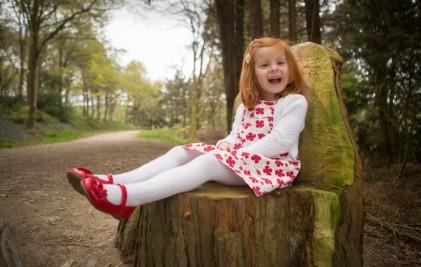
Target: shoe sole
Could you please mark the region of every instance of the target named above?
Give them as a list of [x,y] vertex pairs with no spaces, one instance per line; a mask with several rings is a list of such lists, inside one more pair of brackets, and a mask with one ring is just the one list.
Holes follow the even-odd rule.
[[72,172],[67,172],[67,178],[72,187],[79,193],[85,196],[86,196],[85,190],[83,188],[81,184],[82,179],[83,178]]

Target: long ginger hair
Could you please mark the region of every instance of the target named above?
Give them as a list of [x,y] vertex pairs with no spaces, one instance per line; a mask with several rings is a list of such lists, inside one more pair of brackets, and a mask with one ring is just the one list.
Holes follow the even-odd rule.
[[289,71],[289,79],[287,87],[283,91],[278,94],[279,98],[291,94],[305,94],[305,90],[306,86],[297,63],[290,49],[289,44],[285,41],[280,39],[269,37],[265,37],[263,38],[257,39],[251,42],[246,50],[242,65],[242,69],[239,84],[242,103],[247,107],[250,108],[254,107],[256,103],[261,97],[261,90],[254,70],[255,66],[254,56],[259,49],[265,47],[273,47],[278,48],[284,51]]

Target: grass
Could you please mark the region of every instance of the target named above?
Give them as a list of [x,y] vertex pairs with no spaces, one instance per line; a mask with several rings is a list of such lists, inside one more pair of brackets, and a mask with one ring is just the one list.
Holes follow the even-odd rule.
[[188,143],[197,142],[197,140],[196,140],[185,138],[180,137],[178,133],[174,129],[164,128],[165,129],[147,130],[142,130],[138,135],[139,138],[167,142],[179,145],[187,144]]
[[27,130],[25,128],[23,124],[4,119],[0,119],[0,148],[8,148],[26,146],[30,145],[51,143],[66,142],[106,132],[128,130],[140,129],[132,125],[114,122],[106,122],[89,119],[80,119],[76,120],[70,124],[61,123],[56,121],[39,123],[36,124],[36,133],[31,133]]
[[[0,118],[0,148],[9,148],[40,144],[64,142],[70,141],[106,132],[129,130],[139,130],[139,128],[132,125],[114,122],[105,122],[92,119],[79,119],[74,121],[70,124],[61,123],[56,121],[37,123],[36,127],[37,133],[29,133],[25,128],[23,124]],[[184,138],[180,137],[183,133],[184,129],[176,128],[173,129],[141,130],[137,138],[173,143],[172,144],[181,145],[198,141],[194,139]]]

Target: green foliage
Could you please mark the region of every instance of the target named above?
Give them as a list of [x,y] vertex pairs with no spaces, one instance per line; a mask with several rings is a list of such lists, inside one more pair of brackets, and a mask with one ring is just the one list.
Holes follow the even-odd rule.
[[0,137],[0,148],[9,148],[16,147],[20,146],[21,143],[16,140],[12,139],[11,139]]
[[89,119],[76,119],[70,124],[61,123],[57,120],[44,121],[36,123],[37,132],[36,134],[28,133],[23,125],[0,118],[0,125],[2,126],[0,130],[0,148],[12,147],[16,147],[36,144],[53,143],[69,141],[105,132],[127,130],[134,130],[139,129],[132,125],[113,122],[106,122]]
[[127,121],[136,125],[147,127],[162,127],[165,121],[162,106],[159,105],[163,97],[160,91],[161,85],[160,83],[151,83],[146,77],[146,71],[144,66],[140,62],[132,61],[123,71],[120,84],[121,88],[127,93],[128,98],[127,117]]
[[38,103],[38,107],[40,111],[46,113],[64,123],[69,122],[72,120],[72,116],[74,111],[72,107],[63,107],[61,101],[61,96],[56,94],[41,94],[39,97]]
[[156,140],[173,143],[179,145],[187,144],[188,143],[197,142],[197,140],[189,139],[185,137],[180,137],[180,135],[185,136],[186,131],[187,130],[179,126],[178,126],[174,128],[166,128],[154,130],[143,130],[139,133],[138,137],[145,139]]
[[7,112],[9,110],[13,110],[18,108],[21,106],[26,104],[23,97],[5,96],[0,96],[0,111],[3,113]]
[[[14,122],[24,124],[26,121],[28,114],[29,110],[29,106],[19,106],[12,109],[7,109],[1,116]],[[45,112],[42,111],[38,111],[36,117],[36,121],[42,123],[53,123],[58,122],[58,119]]]
[[[408,161],[419,162],[421,156],[419,151],[421,136],[421,128],[419,124],[421,103],[421,95],[419,90],[420,78],[421,46],[421,36],[415,28],[421,15],[421,6],[414,1],[408,0],[375,1],[347,0],[338,4],[332,18],[337,27],[333,30],[334,41],[340,43],[338,51],[347,61],[349,68],[343,71],[345,78],[343,83],[346,103],[350,117],[351,124],[357,137],[361,152],[370,159],[382,164],[388,164],[396,162],[404,163]],[[350,75],[355,77],[353,82],[345,76]]]

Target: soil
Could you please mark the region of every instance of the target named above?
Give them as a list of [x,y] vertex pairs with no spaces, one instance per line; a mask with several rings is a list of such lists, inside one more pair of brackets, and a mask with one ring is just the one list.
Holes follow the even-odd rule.
[[0,218],[5,218],[12,237],[19,252],[24,266],[37,266],[41,267],[52,266],[131,266],[120,259],[119,252],[114,246],[114,240],[119,220],[93,209],[85,197],[73,190],[66,178],[66,172],[73,167],[83,166],[98,173],[115,173],[124,172],[135,168],[166,152],[173,146],[167,143],[140,140],[135,137],[136,131],[105,134],[67,143],[40,145],[9,149],[0,149]]
[[[91,266],[131,266],[131,262],[123,262],[114,244],[118,223],[116,219],[93,208],[84,197],[72,189],[66,178],[66,173],[70,168],[80,166],[93,170],[97,173],[118,173],[131,170],[164,153],[174,145],[161,142],[138,140],[135,131],[104,134],[72,142],[32,146],[10,149],[0,149],[0,219],[6,220],[13,241],[19,252],[24,266]],[[373,219],[371,223],[367,223],[365,228],[364,251],[365,266],[421,266],[420,243],[413,240],[401,238],[394,232],[382,227]]]

